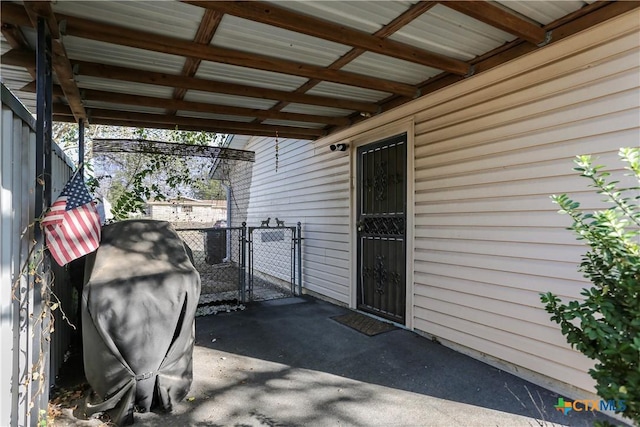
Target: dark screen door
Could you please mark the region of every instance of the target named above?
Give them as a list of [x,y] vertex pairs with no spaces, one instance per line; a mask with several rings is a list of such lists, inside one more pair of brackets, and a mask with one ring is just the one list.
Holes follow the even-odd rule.
[[358,309],[375,314],[381,317],[403,324],[405,320],[406,294],[406,240],[405,235],[406,213],[406,134],[393,137],[361,147],[357,150],[357,180],[358,198],[357,204],[358,274]]

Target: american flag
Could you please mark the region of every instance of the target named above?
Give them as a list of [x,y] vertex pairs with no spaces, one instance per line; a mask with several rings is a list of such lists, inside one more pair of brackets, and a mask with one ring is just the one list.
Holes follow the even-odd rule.
[[62,266],[97,249],[99,245],[101,232],[100,218],[95,204],[84,183],[81,173],[76,172],[53,204],[41,223],[44,229],[48,249],[56,262]]

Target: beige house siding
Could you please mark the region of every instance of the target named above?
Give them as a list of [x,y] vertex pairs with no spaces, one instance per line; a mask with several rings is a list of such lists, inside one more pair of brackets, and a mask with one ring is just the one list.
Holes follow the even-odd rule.
[[[599,199],[571,169],[575,154],[591,153],[598,156],[599,162],[619,168],[616,154],[619,147],[640,144],[640,81],[639,12],[634,11],[371,119],[316,142],[280,140],[278,173],[274,167],[274,138],[254,138],[246,149],[257,151],[248,222],[275,216],[304,224],[303,284],[306,289],[355,306],[355,235],[352,217],[355,193],[353,186],[355,146],[384,138],[389,131],[409,129],[410,212],[408,236],[410,270],[408,276],[409,301],[407,326],[489,361],[505,361],[518,373],[532,372],[539,383],[552,379],[570,386],[576,394],[593,391],[593,382],[587,371],[593,363],[569,347],[540,304],[539,293],[549,291],[573,298],[588,284],[575,269],[584,249],[566,229],[571,220],[556,213],[550,194],[569,192],[588,209],[599,207]],[[329,152],[329,144],[349,142],[350,152]]]
[[304,240],[303,269],[303,282],[306,289],[329,297],[348,305],[350,296],[349,281],[349,224],[350,170],[348,153],[335,154],[326,147],[317,147],[311,141],[280,140],[278,145],[278,170],[275,170],[275,141],[271,138],[253,138],[245,149],[256,151],[256,162],[254,167],[247,221],[247,226],[259,226],[262,220],[271,218],[271,226],[275,225],[275,218],[285,221],[285,225],[294,226],[298,222],[302,223]]
[[[416,113],[415,225],[414,328],[587,391],[593,391],[593,381],[587,372],[593,363],[570,348],[540,305],[539,293],[550,290],[563,296],[578,297],[581,289],[587,285],[576,270],[583,248],[566,229],[571,220],[556,213],[557,208],[549,199],[550,194],[568,192],[580,200],[587,209],[597,207],[600,197],[590,194],[584,181],[571,170],[573,156],[584,153],[596,154],[600,163],[620,167],[615,155],[619,147],[639,144],[639,57],[637,13],[601,28],[592,29],[593,37],[576,37],[506,65],[508,72],[493,71],[478,78],[484,85],[451,90],[453,96]],[[491,74],[513,76],[503,80]]]

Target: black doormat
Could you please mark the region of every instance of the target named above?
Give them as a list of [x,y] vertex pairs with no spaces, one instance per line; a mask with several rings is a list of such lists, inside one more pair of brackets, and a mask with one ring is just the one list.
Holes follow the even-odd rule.
[[396,329],[398,328],[390,323],[384,322],[356,312],[353,312],[333,317],[332,319],[368,336],[372,336]]

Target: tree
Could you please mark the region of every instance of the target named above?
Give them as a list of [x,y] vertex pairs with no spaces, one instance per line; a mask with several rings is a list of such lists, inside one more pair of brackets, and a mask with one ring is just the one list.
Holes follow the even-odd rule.
[[[553,202],[559,205],[561,213],[569,215],[573,221],[571,228],[577,235],[577,239],[585,241],[589,248],[578,268],[593,286],[582,291],[583,300],[564,303],[553,293],[542,294],[541,299],[552,320],[559,324],[570,345],[597,362],[589,372],[596,381],[596,390],[602,399],[622,402],[616,408],[629,418],[640,424],[640,239],[640,209],[638,205],[640,185],[622,189],[618,181],[610,181],[602,166],[594,166],[590,155],[577,156],[575,170],[591,181],[591,185],[610,207],[593,213],[586,213],[580,210],[580,204],[564,194],[552,197]],[[627,175],[634,178],[640,184],[640,148],[622,148],[619,155],[626,164]]]
[[[212,164],[211,159],[201,158],[186,158],[168,155],[151,155],[132,153],[101,153],[97,155],[91,151],[93,138],[147,139],[197,145],[220,145],[227,135],[203,132],[117,127],[113,126],[91,125],[85,129],[86,154],[85,161],[88,183],[93,185],[96,195],[110,202],[114,219],[124,219],[135,213],[142,213],[146,202],[151,199],[162,200],[171,197],[185,196],[212,199],[224,199],[225,193],[219,182],[209,179],[209,171]],[[77,157],[78,125],[65,123],[56,123],[54,127],[54,140],[72,157]]]

